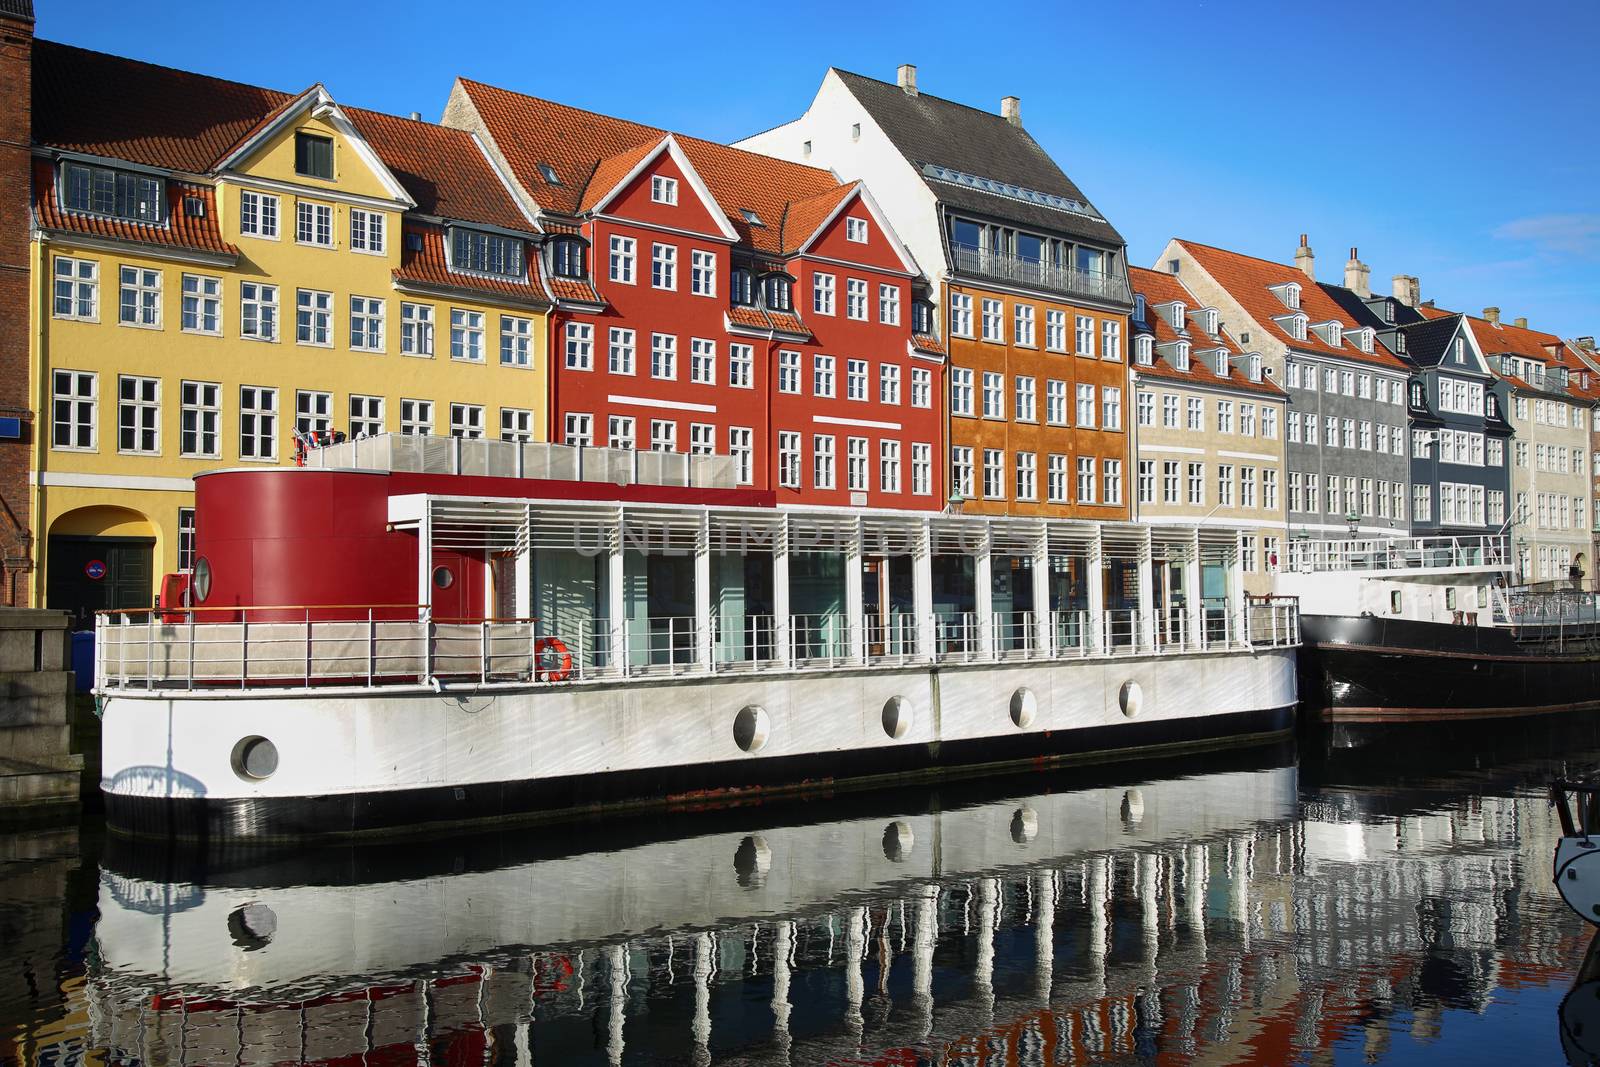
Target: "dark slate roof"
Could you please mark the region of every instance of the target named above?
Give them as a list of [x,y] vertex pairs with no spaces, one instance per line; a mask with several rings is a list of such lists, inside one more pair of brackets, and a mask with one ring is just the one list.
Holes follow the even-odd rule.
[[1459,317],[1453,316],[1447,318],[1431,319],[1422,319],[1402,327],[1406,340],[1407,354],[1412,361],[1420,366],[1431,367],[1441,363],[1460,325]]
[[1374,301],[1392,299],[1395,309],[1395,323],[1388,322],[1357,293],[1347,287],[1318,282],[1319,286],[1354,319],[1363,326],[1370,326],[1378,331],[1425,321],[1425,317],[1415,309],[1398,300],[1374,294]]
[[6,17],[33,21],[34,13],[32,0],[0,0],[0,17]]
[[[911,96],[896,85],[833,68],[835,72],[903,156],[920,171],[924,164],[932,164],[1088,204],[1093,204],[1027,132],[999,115],[925,94]],[[1120,234],[1105,220],[931,178],[923,174],[924,181],[941,201],[950,206],[1115,246],[1126,244]]]

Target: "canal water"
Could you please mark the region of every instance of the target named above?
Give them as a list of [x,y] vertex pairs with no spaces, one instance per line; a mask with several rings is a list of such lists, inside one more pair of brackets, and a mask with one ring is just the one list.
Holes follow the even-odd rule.
[[1600,724],[1572,719],[1303,738],[1294,743],[1168,761],[1017,775],[916,789],[382,846],[195,853],[108,838],[90,815],[79,826],[0,836],[0,1062],[28,1064],[873,1064],[1280,1064],[1565,1063],[1585,1039],[1563,1031],[1561,1010],[1593,931],[1559,902],[1548,877],[1557,828],[1544,792],[1549,776],[1600,767]]

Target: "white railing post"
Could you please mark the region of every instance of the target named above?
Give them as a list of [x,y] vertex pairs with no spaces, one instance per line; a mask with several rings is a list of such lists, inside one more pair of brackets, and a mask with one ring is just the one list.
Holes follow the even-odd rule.
[[240,615],[241,619],[240,626],[240,689],[245,689],[248,676],[248,609],[241,609]]
[[480,619],[480,684],[485,684],[488,678],[489,670],[489,621]]
[[312,643],[311,622],[309,618],[309,607],[304,610],[304,618],[303,622],[305,641],[305,685],[308,689],[311,684],[312,664],[313,654]]
[[[195,617],[192,611],[188,615],[188,655],[187,686],[191,691],[194,687],[196,642]],[[99,675],[97,670],[97,679]]]
[[366,681],[369,688],[374,685],[376,669],[376,636],[373,609],[369,607],[367,611],[367,625],[366,630],[367,658]]

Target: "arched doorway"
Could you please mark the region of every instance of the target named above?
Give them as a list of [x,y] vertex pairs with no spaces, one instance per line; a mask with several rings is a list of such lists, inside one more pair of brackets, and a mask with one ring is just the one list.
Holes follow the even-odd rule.
[[74,629],[92,628],[94,612],[114,608],[147,608],[152,606],[156,529],[142,513],[123,507],[100,505],[75,509],[60,516],[51,524],[47,540],[45,607],[69,611]]

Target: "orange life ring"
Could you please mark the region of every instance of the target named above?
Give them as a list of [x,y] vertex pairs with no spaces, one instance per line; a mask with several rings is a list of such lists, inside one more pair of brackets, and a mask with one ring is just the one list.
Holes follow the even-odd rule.
[[[566,645],[558,637],[548,636],[539,639],[535,647],[536,677],[543,681],[556,682],[567,680],[571,675],[573,663],[572,656]],[[537,670],[537,665],[542,662],[547,653],[553,653],[559,657],[559,666],[553,670]]]

